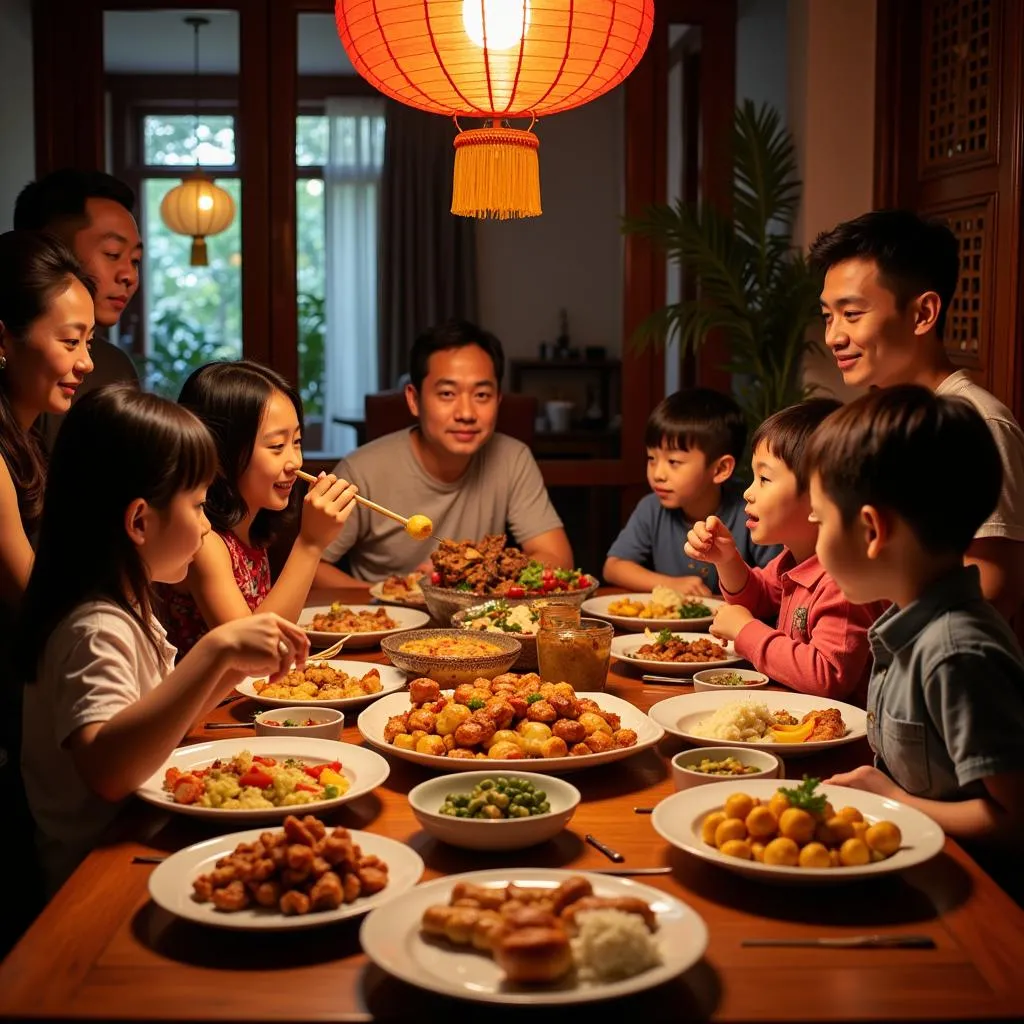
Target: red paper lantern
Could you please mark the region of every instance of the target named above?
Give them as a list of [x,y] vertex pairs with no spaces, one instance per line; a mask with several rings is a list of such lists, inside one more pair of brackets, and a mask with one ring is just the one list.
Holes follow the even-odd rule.
[[509,118],[536,118],[582,105],[620,84],[639,62],[651,37],[654,0],[336,0],[336,20],[341,41],[356,70],[381,92],[407,105],[456,118],[469,117],[489,119],[491,126],[462,132],[456,137],[456,167],[452,212],[471,216],[531,216],[540,214],[538,140],[532,131],[502,126]]

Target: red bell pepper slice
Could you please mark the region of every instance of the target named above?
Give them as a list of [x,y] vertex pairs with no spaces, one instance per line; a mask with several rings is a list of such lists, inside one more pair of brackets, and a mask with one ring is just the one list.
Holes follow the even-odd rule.
[[239,782],[239,786],[244,787],[250,786],[262,789],[271,787],[274,781],[270,775],[256,768],[251,768],[246,774],[240,777]]

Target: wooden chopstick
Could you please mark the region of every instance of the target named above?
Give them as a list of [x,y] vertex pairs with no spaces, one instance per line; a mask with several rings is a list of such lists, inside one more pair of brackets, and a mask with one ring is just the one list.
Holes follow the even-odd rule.
[[[386,516],[398,522],[404,526],[408,526],[409,518],[401,515],[358,494],[355,497],[356,502],[367,508]],[[296,475],[301,479],[309,483],[316,483],[318,478],[301,470],[297,470]]]

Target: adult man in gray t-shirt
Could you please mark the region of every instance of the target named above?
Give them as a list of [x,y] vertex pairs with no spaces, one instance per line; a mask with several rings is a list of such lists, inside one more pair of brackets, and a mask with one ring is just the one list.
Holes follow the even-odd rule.
[[[369,583],[429,566],[429,556],[438,538],[478,540],[487,534],[510,532],[513,540],[531,557],[553,567],[572,568],[572,552],[564,528],[548,497],[539,469],[528,447],[513,438],[495,432],[504,359],[499,339],[468,322],[452,321],[421,334],[413,345],[406,400],[419,425],[386,435],[356,450],[336,466],[335,473],[358,485],[360,493],[389,508],[429,516],[433,524],[433,540],[424,544],[409,537],[399,523],[359,506],[335,542],[325,550],[313,585],[324,587]],[[332,564],[348,553],[351,576]]]

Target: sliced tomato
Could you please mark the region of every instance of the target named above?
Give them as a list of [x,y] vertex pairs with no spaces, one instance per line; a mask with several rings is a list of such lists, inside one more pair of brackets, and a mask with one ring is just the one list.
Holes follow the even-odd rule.
[[585,576],[582,576],[577,580],[575,585],[576,589],[585,589],[591,585],[591,581],[589,577]]
[[263,756],[253,755],[253,764],[260,764],[267,767],[271,767],[276,766],[277,762],[274,758]]
[[244,787],[250,786],[262,789],[271,787],[273,784],[273,778],[268,774],[253,767],[245,774],[239,778],[238,782],[239,786]]
[[436,586],[441,583],[441,576],[439,572],[435,571],[431,573],[431,583]]
[[519,585],[512,585],[506,592],[506,596],[510,598],[520,598],[524,597],[526,592],[524,587]]
[[296,791],[302,791],[315,793],[319,793],[321,787],[300,782],[295,785]]

